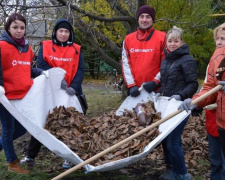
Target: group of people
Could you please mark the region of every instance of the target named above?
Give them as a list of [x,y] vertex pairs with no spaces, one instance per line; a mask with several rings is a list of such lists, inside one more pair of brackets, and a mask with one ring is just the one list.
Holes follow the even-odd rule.
[[[155,92],[155,98],[156,102],[162,96],[168,96],[169,100],[173,99],[184,102],[179,106],[179,110],[183,110],[195,112],[200,112],[200,109],[206,106],[206,128],[208,133],[209,149],[210,171],[210,180],[221,180],[225,179],[225,164],[224,160],[225,152],[225,110],[224,106],[225,78],[225,47],[225,23],[214,29],[214,38],[216,45],[216,49],[209,63],[206,74],[205,83],[201,91],[197,94],[198,87],[196,63],[194,59],[190,54],[188,45],[184,42],[182,29],[175,26],[166,33],[154,29],[153,24],[155,20],[155,11],[151,6],[145,5],[139,8],[136,15],[138,23],[138,30],[126,36],[123,43],[122,58],[122,66],[124,81],[128,90],[128,95],[135,97],[140,95],[139,87],[142,86],[148,93]],[[182,132],[189,119],[189,115],[162,141],[162,145],[166,167],[159,179],[166,180],[190,180],[191,176],[187,171],[182,144]],[[198,103],[197,105],[191,105],[192,100],[202,95],[219,84],[222,85],[222,89]],[[217,103],[217,110],[210,109],[216,105],[210,106],[213,103]]]
[[[71,23],[65,19],[61,19],[57,21],[52,33],[52,40],[43,41],[40,46],[38,54],[37,64],[37,68],[33,68],[32,65],[34,55],[30,46],[25,38],[26,26],[27,25],[26,20],[21,14],[13,13],[8,18],[5,24],[3,34],[0,40],[0,94],[4,93],[7,99],[22,99],[27,94],[33,83],[33,78],[43,74],[46,75],[45,71],[54,67],[60,67],[66,71],[64,79],[61,82],[61,88],[64,90],[71,96],[77,95],[78,96],[82,94],[82,86],[81,86],[84,76],[84,62],[80,46],[74,43],[75,34]],[[27,156],[20,161],[17,156],[14,149],[13,141],[26,133],[26,129],[12,116],[4,106],[0,102],[1,137],[0,138],[0,150],[4,150],[5,156],[8,163],[8,170],[20,174],[29,174],[28,170],[24,168],[21,164],[27,164],[30,166],[34,166],[34,160],[41,148],[41,143],[32,136],[29,144]],[[63,164],[63,168],[69,168],[70,164],[67,160]],[[65,59],[69,59],[66,62]]]
[[[208,134],[210,167],[211,171],[210,180],[221,180],[225,179],[225,165],[224,161],[225,149],[225,107],[224,109],[225,75],[223,72],[225,68],[225,23],[214,30],[214,37],[216,45],[216,49],[209,63],[206,74],[205,83],[201,91],[197,94],[195,94],[198,88],[197,71],[195,60],[190,54],[188,45],[184,42],[182,29],[175,26],[166,33],[156,30],[153,26],[155,19],[155,11],[151,6],[143,5],[137,10],[136,17],[139,25],[136,31],[126,36],[123,43],[122,54],[122,70],[125,84],[128,90],[128,95],[135,97],[140,95],[139,87],[143,86],[148,93],[155,92],[155,97],[156,101],[162,96],[166,96],[179,101],[184,101],[179,108],[187,111],[202,108],[213,103],[217,103],[217,110],[206,110],[206,127]],[[43,41],[40,46],[37,59],[37,69],[31,66],[34,55],[27,41],[24,36],[26,31],[26,21],[24,17],[16,12],[9,16],[5,25],[5,30],[0,40],[0,92],[5,94],[8,99],[22,99],[30,89],[33,83],[33,78],[45,73],[46,70],[55,67],[60,67],[66,71],[65,77],[61,83],[61,88],[67,92],[70,96],[83,94],[81,85],[84,77],[84,62],[80,46],[74,43],[74,31],[72,26],[69,21],[65,19],[61,19],[57,21],[52,33],[52,40]],[[15,153],[13,141],[27,132],[26,130],[7,110],[0,102],[0,116],[2,129],[2,133],[0,139],[0,150],[3,149],[8,163],[8,170],[22,174],[29,174],[28,170],[20,165],[23,164],[34,165],[34,161],[41,147],[41,143],[32,136],[29,144],[27,156],[20,161]],[[182,144],[182,133],[188,121],[189,117],[187,117],[162,141],[162,145],[166,165],[165,170],[159,178],[165,180],[190,180],[191,178],[187,171]],[[222,89],[198,103],[197,105],[191,105],[191,101],[212,89],[219,84],[222,85]],[[49,58],[50,56],[58,59],[67,58],[71,61],[55,61]],[[63,167],[68,168],[70,165],[66,160]],[[15,65],[15,61],[20,62]]]

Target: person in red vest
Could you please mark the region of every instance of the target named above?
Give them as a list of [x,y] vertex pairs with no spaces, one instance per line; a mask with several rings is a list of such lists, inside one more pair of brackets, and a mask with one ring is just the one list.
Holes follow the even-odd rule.
[[[209,149],[210,171],[210,180],[221,180],[225,179],[225,160],[222,149],[222,145],[220,141],[218,130],[221,126],[225,130],[225,127],[221,125],[225,123],[217,124],[216,121],[217,117],[221,117],[222,112],[224,112],[221,107],[217,107],[217,104],[208,105],[207,102],[209,102],[208,97],[207,99],[202,101],[196,105],[194,105],[193,112],[197,109],[205,106],[206,105],[205,117],[206,119],[205,123],[208,136]],[[212,88],[217,85],[217,81],[215,73],[219,65],[225,58],[225,22],[214,29],[214,40],[216,45],[216,49],[213,55],[210,60],[206,73],[206,75],[203,87],[199,93],[193,96],[193,100],[199,97]],[[181,107],[185,109],[186,104],[190,106],[190,105],[186,103],[191,101],[191,99],[186,99]],[[210,99],[216,100],[217,94],[222,94],[222,90],[218,93],[216,93],[211,97],[215,97]],[[223,111],[220,113],[219,114],[220,108]],[[225,137],[222,141],[224,142]],[[223,94],[221,97],[225,96]]]
[[139,87],[144,83],[144,89],[149,93],[156,89],[159,83],[160,73],[159,75],[160,64],[164,58],[165,38],[166,33],[156,30],[153,26],[155,19],[155,11],[152,7],[147,5],[143,5],[137,10],[136,17],[139,25],[137,31],[134,32],[126,36],[123,43],[122,56],[122,71],[125,83],[128,90],[128,95],[131,95],[132,97],[136,97],[140,94]]
[[[4,94],[10,100],[18,100],[23,98],[27,93],[33,84],[33,78],[37,77],[43,73],[43,70],[36,68],[32,68],[32,62],[34,55],[30,46],[24,36],[26,29],[26,19],[21,15],[17,13],[12,13],[8,18],[5,24],[4,29],[2,36],[0,40],[0,95]],[[0,152],[3,148],[8,164],[8,170],[20,174],[28,174],[29,171],[20,166],[20,161],[17,156],[14,149],[13,141],[26,133],[26,129],[20,124],[0,102],[0,109],[1,131],[2,133],[0,139]]]
[[[61,88],[65,90],[70,96],[77,95],[82,95],[82,89],[81,85],[84,77],[84,62],[83,57],[81,51],[81,46],[74,43],[75,34],[73,28],[71,24],[68,20],[64,19],[59,19],[56,23],[52,33],[52,40],[42,41],[38,54],[37,61],[37,66],[43,70],[47,70],[54,67],[60,67],[66,71],[65,77],[61,83]],[[21,159],[21,164],[26,164],[29,166],[34,166],[34,160],[41,148],[41,143],[33,137],[31,135],[31,139],[29,144],[27,156],[22,160]],[[71,163],[64,161],[63,168],[67,169],[71,167]]]

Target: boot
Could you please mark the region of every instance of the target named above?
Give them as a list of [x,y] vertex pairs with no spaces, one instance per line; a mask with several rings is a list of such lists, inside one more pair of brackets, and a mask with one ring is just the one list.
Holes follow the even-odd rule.
[[14,172],[18,174],[29,174],[29,171],[25,169],[21,166],[20,165],[20,161],[21,160],[18,159],[14,160],[15,161],[9,163],[8,166],[8,171]]

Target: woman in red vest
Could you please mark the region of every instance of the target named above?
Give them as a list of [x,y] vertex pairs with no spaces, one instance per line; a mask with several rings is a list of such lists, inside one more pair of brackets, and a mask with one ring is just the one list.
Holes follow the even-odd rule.
[[[217,93],[215,93],[210,97],[203,100],[199,103],[191,108],[190,105],[191,100],[199,97],[217,85],[218,82],[217,75],[215,74],[221,62],[225,61],[225,22],[214,29],[214,40],[216,45],[216,49],[213,55],[210,60],[206,73],[205,82],[204,80],[204,85],[200,92],[194,95],[192,99],[188,99],[187,98],[181,106],[182,110],[188,108],[185,110],[192,109],[194,112],[197,108],[201,108],[207,105],[205,114],[206,122],[206,128],[208,135],[209,150],[210,170],[210,180],[221,180],[225,179],[225,160],[222,149],[225,153],[225,146],[223,146],[225,137],[217,131],[225,132],[225,126],[221,126],[225,123],[224,117],[225,107],[223,110],[220,102],[224,102],[225,101],[221,98],[225,96],[222,90]],[[217,104],[209,105],[211,103],[215,103],[217,98],[218,108]],[[218,123],[218,119],[223,120],[223,123]],[[222,139],[220,143],[220,138]]]
[[[24,36],[26,28],[26,22],[25,18],[21,15],[17,13],[13,13],[13,14],[9,16],[5,24],[3,34],[0,40],[0,90],[1,94],[5,92],[5,95],[9,100],[14,99],[22,99],[27,93],[31,87],[33,83],[33,81],[31,77],[35,77],[42,74],[42,70],[37,68],[32,68],[31,66],[34,55],[27,41]],[[26,133],[26,130],[7,110],[0,102],[0,114],[2,133],[0,139],[0,150],[4,149],[5,156],[8,163],[8,170],[20,174],[27,174],[30,172],[19,165],[19,161],[20,162],[15,152],[13,144],[13,140],[14,140]]]
[[[38,67],[44,70],[47,70],[54,67],[60,67],[66,71],[65,77],[61,83],[61,88],[65,90],[70,96],[77,95],[82,95],[82,89],[81,85],[84,77],[84,64],[83,57],[81,53],[81,47],[74,43],[74,31],[72,26],[68,20],[64,19],[59,19],[56,23],[52,33],[52,40],[42,41],[38,54],[37,60],[38,64]],[[29,144],[27,156],[21,161],[22,164],[26,164],[29,166],[34,166],[34,160],[41,148],[41,143],[32,136]],[[68,161],[64,161],[63,168],[67,169],[71,167],[71,165]]]

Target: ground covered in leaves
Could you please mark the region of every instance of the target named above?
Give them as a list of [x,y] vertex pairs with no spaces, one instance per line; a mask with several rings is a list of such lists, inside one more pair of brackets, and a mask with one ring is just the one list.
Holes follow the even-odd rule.
[[[203,174],[209,173],[208,152],[208,143],[206,137],[206,133],[204,123],[204,116],[197,117],[190,117],[188,122],[183,133],[183,148],[185,153],[186,163],[188,168],[188,172],[192,175],[193,179],[205,179]],[[82,179],[94,179],[98,180],[103,179],[107,179],[112,180],[121,178],[122,179],[131,179],[156,180],[163,171],[165,167],[163,159],[163,152],[161,146],[162,145],[158,145],[148,156],[137,162],[125,168],[118,170],[108,172],[96,173],[88,173],[86,176],[83,169],[76,171],[82,174],[80,178],[76,177],[77,180]],[[59,173],[64,171],[61,167],[63,160],[55,155],[43,146],[36,160],[36,166],[34,171],[42,171],[53,177],[55,176],[51,174],[58,172]],[[26,154],[30,135],[27,133],[26,135],[18,139],[15,143],[15,148],[17,153],[20,157],[24,157]],[[108,123],[113,123],[111,119],[117,120],[119,118],[114,116],[115,110],[93,118],[92,116],[90,123],[97,128],[99,128],[101,123],[100,122],[101,118],[106,118]],[[132,142],[129,146],[135,145],[136,147],[140,144],[140,149],[142,149],[144,144],[143,145],[140,141]],[[103,150],[109,146],[111,146],[105,141],[100,144],[103,144],[100,149]],[[84,146],[91,148],[94,142],[87,142]],[[125,134],[130,130],[122,124],[122,127]],[[81,158],[88,158],[92,155],[97,153],[97,151],[89,154]],[[62,179],[75,179],[69,176]],[[103,131],[103,134],[97,136],[107,135],[107,133]],[[110,157],[109,159],[104,159],[104,164],[106,161],[110,161]],[[80,119],[83,124],[83,127],[87,125]],[[117,129],[111,130],[115,133]],[[75,131],[74,134],[77,135],[78,131]],[[129,136],[130,135],[136,132],[130,132]],[[102,126],[109,126],[109,124],[106,124]],[[92,131],[92,135],[97,132]],[[125,136],[120,138],[121,141]],[[117,140],[114,136],[112,139]],[[109,157],[115,156],[111,154],[111,156],[108,155]],[[119,141],[115,141],[112,143],[116,143]],[[134,153],[138,153],[136,149]],[[97,161],[94,163],[102,163]],[[130,121],[128,117],[127,121]],[[126,124],[132,124],[130,122]],[[129,117],[129,112],[127,116]],[[148,143],[147,141],[144,143]]]
[[[189,173],[194,177],[199,177],[205,174],[209,173],[208,154],[208,144],[206,138],[206,134],[204,124],[204,117],[190,117],[188,122],[183,133],[183,147],[185,154],[186,161]],[[163,159],[163,152],[160,144],[145,158],[125,168],[118,170],[110,172],[100,173],[96,173],[92,178],[96,176],[99,177],[103,175],[104,177],[109,176],[108,180],[109,179],[114,179],[121,174],[126,176],[130,179],[158,179],[157,177],[162,173],[165,167]],[[65,171],[61,167],[63,160],[55,155],[46,148],[42,147],[41,151],[38,156],[36,161],[36,165],[39,171],[43,171],[47,173],[61,172]],[[16,142],[16,147],[18,154],[26,155],[29,136],[28,134]],[[46,167],[46,162],[50,162],[51,166]],[[84,172],[84,169],[80,170]]]

